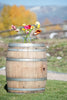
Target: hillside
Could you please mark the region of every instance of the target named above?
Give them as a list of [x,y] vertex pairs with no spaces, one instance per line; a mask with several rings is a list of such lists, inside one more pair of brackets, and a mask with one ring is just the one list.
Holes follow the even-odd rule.
[[27,7],[25,8],[29,9],[37,14],[37,17],[40,22],[43,23],[46,18],[47,18],[53,23],[61,23],[65,20],[67,20],[67,6],[36,6],[38,7],[34,6],[36,7]]

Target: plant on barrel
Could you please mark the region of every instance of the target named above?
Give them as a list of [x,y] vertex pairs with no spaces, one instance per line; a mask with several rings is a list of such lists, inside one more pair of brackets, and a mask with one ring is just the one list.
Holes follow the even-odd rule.
[[22,27],[17,27],[13,25],[10,27],[17,32],[22,33],[20,34],[24,33],[26,33],[22,35],[24,36],[22,38],[24,43],[31,42],[32,38],[32,36],[37,36],[35,37],[40,38],[36,35],[40,34],[41,30],[40,29],[40,22],[37,21],[34,25],[30,25],[22,24]]

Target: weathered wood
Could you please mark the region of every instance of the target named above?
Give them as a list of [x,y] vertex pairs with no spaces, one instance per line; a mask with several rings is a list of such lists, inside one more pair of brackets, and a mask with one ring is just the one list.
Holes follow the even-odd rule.
[[[47,75],[47,68],[46,61],[11,61],[7,60],[6,65],[6,75],[8,90],[10,92],[20,93],[24,93],[39,92],[43,92],[45,87]],[[34,49],[36,50],[41,49],[39,50],[43,49],[45,50],[45,47],[37,47],[33,46],[35,47],[31,46],[33,47],[8,47],[9,50],[10,48],[10,51],[7,52],[7,56],[9,60],[9,58],[20,59],[42,59],[46,58],[46,54],[45,51],[30,51],[30,50],[34,50]],[[26,51],[18,51],[19,49],[22,49]],[[14,49],[16,50],[17,49],[17,51],[14,51],[13,50]],[[11,52],[11,48],[12,50]]]

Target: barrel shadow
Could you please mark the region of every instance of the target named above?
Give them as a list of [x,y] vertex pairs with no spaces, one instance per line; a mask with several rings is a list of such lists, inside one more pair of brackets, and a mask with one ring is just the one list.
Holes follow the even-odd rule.
[[4,88],[8,93],[7,85],[8,84],[5,84]]

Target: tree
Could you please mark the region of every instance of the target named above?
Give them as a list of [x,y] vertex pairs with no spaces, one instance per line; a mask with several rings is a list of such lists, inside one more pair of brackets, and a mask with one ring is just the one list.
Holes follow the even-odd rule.
[[15,4],[14,7],[13,5],[10,11],[11,17],[10,15],[12,22],[12,24],[19,26],[21,26],[24,22],[26,24],[30,24],[35,23],[36,19],[36,14],[33,14],[35,13],[28,11],[30,10],[26,10],[24,6],[19,6],[18,8]]
[[46,18],[44,22],[44,25],[47,25],[52,24],[48,18]]
[[[46,31],[50,31],[57,30],[62,30],[62,29],[60,25],[56,25],[54,26],[49,26],[45,27]],[[48,25],[53,24],[48,20],[50,19],[45,19],[44,25]]]
[[1,13],[2,22],[4,26],[5,29],[9,29],[9,27],[11,24],[10,15],[10,11],[11,7],[9,6],[4,6],[4,7]]
[[[4,6],[4,7],[1,12],[1,29],[0,27],[1,30],[8,29],[9,29],[12,24],[16,26],[22,26],[22,24],[25,24],[23,23],[28,24],[34,24],[37,18],[36,19],[36,14],[28,10],[26,10],[24,6],[20,6],[18,7],[15,5],[11,6]],[[16,34],[16,32],[10,32],[10,35],[12,35]]]
[[[49,19],[45,19],[44,24],[44,25],[48,25],[52,24]],[[53,29],[52,28],[51,26],[47,26],[45,29],[47,30],[45,31],[49,31]]]

